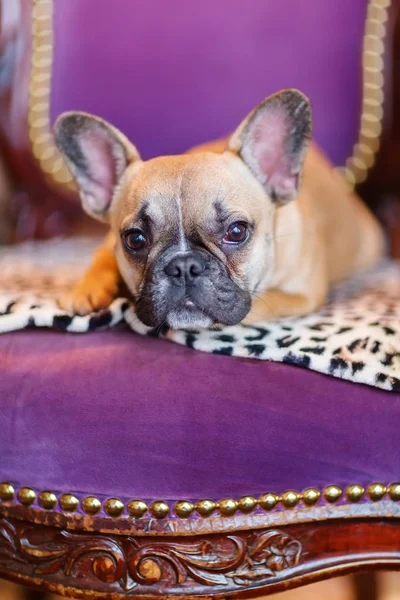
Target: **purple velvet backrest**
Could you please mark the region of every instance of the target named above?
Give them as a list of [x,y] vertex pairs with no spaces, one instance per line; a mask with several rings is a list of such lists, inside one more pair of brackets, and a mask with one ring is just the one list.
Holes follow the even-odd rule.
[[310,96],[314,111],[314,137],[336,164],[342,164],[349,155],[356,140],[359,126],[361,99],[361,55],[367,0],[202,0],[198,2],[183,0],[60,0],[54,3],[55,44],[51,107],[53,119],[64,110],[84,110],[105,118],[124,131],[145,157],[182,152],[190,146],[228,134],[254,106],[269,94],[286,87],[297,87]]

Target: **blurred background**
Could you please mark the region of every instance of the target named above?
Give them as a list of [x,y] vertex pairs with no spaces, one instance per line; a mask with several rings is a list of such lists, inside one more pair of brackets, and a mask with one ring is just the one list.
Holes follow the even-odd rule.
[[[400,596],[399,575],[395,573],[383,573],[377,578],[363,574],[352,577],[342,577],[305,586],[299,589],[258,598],[260,600],[376,600],[398,600]],[[29,590],[12,583],[0,581],[0,600],[61,600],[61,596],[46,595],[41,592]]]
[[[398,578],[394,577],[390,574],[385,574],[385,577],[380,580],[377,586],[371,578],[364,576],[338,578],[327,581],[306,586],[297,590],[285,592],[279,594],[266,596],[265,600],[300,600],[371,600],[376,597],[375,593],[379,593],[379,600],[396,600],[399,598],[398,585]],[[10,583],[4,582],[0,584],[0,596],[1,600],[61,600],[61,596],[50,595],[46,596],[40,592],[27,590],[17,585]],[[264,600],[261,596],[258,600]]]
[[[54,145],[52,127],[56,116],[66,110],[84,110],[105,118],[124,131],[137,146],[143,157],[181,152],[193,145],[228,134],[256,104],[269,94],[286,87],[297,87],[309,95],[314,107],[314,138],[379,217],[387,230],[391,255],[400,258],[400,21],[397,0],[224,0],[204,0],[197,2],[175,0],[0,0],[0,245],[58,236],[89,235],[103,230],[82,213],[73,182]],[[378,579],[371,575],[335,580],[277,596],[281,598],[337,600],[379,598],[386,600],[400,598],[400,586],[396,576],[389,574]],[[23,591],[12,584],[0,583],[0,600],[42,600],[40,593]]]

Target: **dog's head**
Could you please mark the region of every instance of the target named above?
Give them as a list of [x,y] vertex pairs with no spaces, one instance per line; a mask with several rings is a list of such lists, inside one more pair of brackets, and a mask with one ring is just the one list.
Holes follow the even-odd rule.
[[243,320],[251,308],[252,296],[264,288],[274,267],[274,216],[276,208],[296,197],[303,163],[311,131],[311,111],[308,99],[297,90],[286,90],[266,99],[244,120],[229,140],[224,153],[202,152],[184,155],[160,157],[143,162],[135,147],[115,128],[99,118],[83,113],[65,113],[58,118],[55,128],[56,141],[79,187],[84,209],[93,217],[109,223],[116,237],[116,255],[122,276],[135,298],[137,317],[148,326],[159,326],[164,323],[173,328],[189,328],[208,327],[215,323],[236,324]]

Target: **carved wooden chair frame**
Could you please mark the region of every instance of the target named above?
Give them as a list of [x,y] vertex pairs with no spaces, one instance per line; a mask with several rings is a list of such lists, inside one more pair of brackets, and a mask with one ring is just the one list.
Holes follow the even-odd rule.
[[301,492],[287,491],[281,494],[266,493],[258,498],[247,496],[237,499],[222,499],[218,503],[206,498],[197,502],[179,501],[174,504],[160,500],[149,503],[136,499],[124,502],[117,498],[109,498],[102,502],[97,497],[68,494],[57,495],[49,491],[36,492],[33,488],[24,487],[17,490],[9,483],[2,483],[0,489],[0,576],[31,586],[79,598],[122,599],[128,595],[154,600],[158,598],[217,598],[252,597],[371,567],[400,568],[400,482],[387,486],[376,482],[365,489],[357,483],[342,489],[334,484],[321,491],[314,487]]

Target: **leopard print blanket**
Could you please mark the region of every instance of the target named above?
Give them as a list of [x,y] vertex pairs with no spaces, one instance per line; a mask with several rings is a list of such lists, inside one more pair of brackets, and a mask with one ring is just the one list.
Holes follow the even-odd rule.
[[88,265],[93,249],[100,241],[87,239],[74,239],[31,243],[0,249],[0,333],[35,327],[49,327],[68,332],[81,333],[112,327],[124,323],[137,333],[164,338],[200,351],[232,356],[289,363],[354,382],[366,384],[390,391],[400,392],[400,265],[394,262],[385,261],[376,269],[356,277],[333,290],[327,303],[321,310],[308,316],[261,323],[256,326],[239,325],[216,330],[190,331],[150,330],[142,325],[135,316],[134,307],[124,298],[117,298],[107,310],[84,317],[68,314],[57,307],[55,297],[74,283]]

